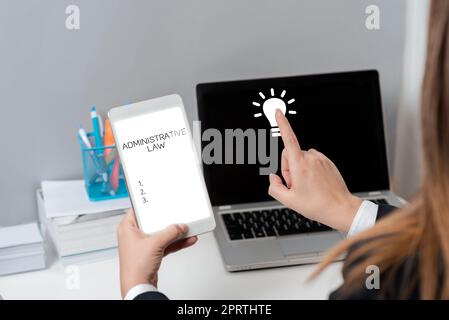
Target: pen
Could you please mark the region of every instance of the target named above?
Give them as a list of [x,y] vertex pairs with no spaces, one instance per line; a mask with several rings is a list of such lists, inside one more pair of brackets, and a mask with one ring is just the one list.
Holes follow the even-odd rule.
[[95,146],[98,147],[102,147],[102,142],[101,135],[102,137],[101,130],[101,124],[100,126],[98,115],[95,106],[93,106],[91,110],[91,118],[93,127],[93,131],[95,142]]
[[[80,126],[78,132],[79,137],[80,137],[84,144],[85,144],[86,148],[90,149],[93,147],[92,146],[86,133],[84,129]],[[90,150],[89,153],[91,157],[98,172],[104,171],[101,169],[101,165],[99,162],[93,150]],[[103,180],[107,181],[107,174],[105,177],[102,173]]]
[[[101,177],[104,182],[105,185],[109,184],[108,181],[108,175],[106,171],[98,160],[97,156],[93,150],[89,150],[88,152],[91,157],[97,172]],[[80,124],[80,126],[78,132],[78,134],[82,142],[83,142],[87,149],[91,149],[93,147],[92,146],[86,133]],[[111,195],[115,195],[115,191],[113,190],[108,191]]]
[[81,125],[79,127],[78,134],[81,139],[87,148],[92,148],[91,144],[84,129],[83,129]]
[[101,118],[101,114],[97,113],[98,120],[100,129],[100,134],[102,139],[103,138],[105,133],[105,130],[102,117]]
[[[119,160],[116,148],[105,148],[104,153],[104,158],[107,168],[108,166],[109,177],[109,181],[114,191],[117,191],[119,186]],[[104,130],[103,145],[106,147],[115,145],[115,141],[112,132],[112,130],[109,119],[105,120]],[[112,163],[112,168],[110,168]]]
[[117,191],[119,186],[119,157],[117,153],[116,152],[115,157],[110,175],[110,183],[114,191]]
[[[115,145],[115,141],[113,136],[111,127],[109,119],[107,119],[106,118],[104,128],[105,126],[105,131],[104,135],[103,144],[106,147]],[[109,157],[110,153],[116,149],[109,148],[105,148],[104,152],[104,156],[107,166],[113,160],[115,156]]]

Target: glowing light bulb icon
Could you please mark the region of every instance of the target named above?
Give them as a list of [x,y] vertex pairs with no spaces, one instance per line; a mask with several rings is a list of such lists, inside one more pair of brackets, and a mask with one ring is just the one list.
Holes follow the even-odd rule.
[[275,92],[272,87],[270,90],[271,97],[267,99],[263,93],[259,91],[259,96],[264,100],[262,104],[258,102],[252,102],[253,106],[258,107],[262,107],[263,114],[261,111],[253,115],[256,118],[260,117],[264,114],[270,124],[271,128],[271,132],[273,137],[280,137],[280,130],[276,121],[275,116],[276,110],[279,109],[285,114],[296,114],[295,110],[287,110],[287,105],[290,105],[295,102],[295,99],[291,99],[286,102],[283,100],[286,94],[286,89],[281,92],[280,98],[275,96]]

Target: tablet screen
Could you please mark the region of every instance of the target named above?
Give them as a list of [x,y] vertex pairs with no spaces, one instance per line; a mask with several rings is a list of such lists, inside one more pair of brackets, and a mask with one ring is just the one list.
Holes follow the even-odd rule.
[[120,154],[126,177],[127,184],[130,195],[141,229],[147,233],[152,233],[160,230],[174,223],[187,223],[207,218],[210,214],[210,203],[204,185],[199,165],[196,161],[191,135],[181,107],[174,107],[166,109],[132,116],[116,120],[114,125],[117,145],[120,150]]

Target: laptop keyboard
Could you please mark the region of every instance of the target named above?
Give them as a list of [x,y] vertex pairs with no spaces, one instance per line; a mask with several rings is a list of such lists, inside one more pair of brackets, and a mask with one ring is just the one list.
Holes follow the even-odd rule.
[[[284,208],[277,208],[273,209],[227,213],[221,215],[227,230],[230,240],[239,240],[260,238],[267,237],[278,237],[297,234],[328,231],[333,229],[318,222],[308,219],[290,209]],[[386,199],[369,199],[376,204],[387,204]]]
[[383,199],[368,199],[373,202],[374,202],[374,203],[379,205],[380,204],[387,204],[389,203],[385,200],[387,199],[381,198]]

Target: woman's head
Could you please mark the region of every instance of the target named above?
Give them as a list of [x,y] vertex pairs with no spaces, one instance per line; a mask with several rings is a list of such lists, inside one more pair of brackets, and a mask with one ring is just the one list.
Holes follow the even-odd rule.
[[[438,249],[435,254],[442,258],[445,266],[449,266],[449,129],[449,1],[439,0],[434,0],[431,7],[428,40],[426,71],[423,84],[422,105],[422,115],[423,143],[425,171],[422,192],[423,202],[422,223],[425,227],[424,232],[432,232],[432,236],[426,236],[433,238],[439,246],[432,249],[434,245],[430,242],[423,245],[427,245],[425,252]],[[442,290],[445,298],[449,298],[449,277],[445,277]],[[437,278],[431,280],[438,282]]]
[[[397,276],[397,269],[407,258],[416,257],[420,272],[403,275],[405,288],[411,290],[419,280],[421,298],[449,298],[449,273],[442,272],[449,269],[449,0],[433,0],[430,11],[426,70],[423,83],[422,100],[422,123],[424,159],[424,177],[421,191],[407,208],[399,210],[396,214],[382,220],[375,227],[344,242],[334,249],[318,268],[313,276],[317,274],[336,257],[362,241],[362,245],[357,245],[345,261],[345,265],[351,265],[354,261],[358,262],[349,269],[343,289],[348,291],[355,290],[365,283],[365,269],[367,265],[377,265],[384,276],[384,282]],[[409,290],[404,290],[404,298]]]

